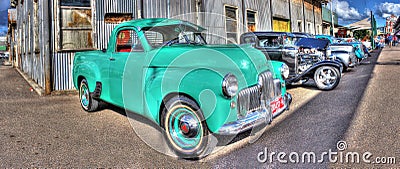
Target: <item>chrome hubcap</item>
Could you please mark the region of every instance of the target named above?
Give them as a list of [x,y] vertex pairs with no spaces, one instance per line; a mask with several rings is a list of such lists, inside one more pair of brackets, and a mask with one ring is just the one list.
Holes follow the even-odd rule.
[[317,79],[315,79],[319,82],[318,83],[322,84],[328,87],[333,86],[335,83],[337,79],[337,73],[333,70],[329,68],[325,68],[325,69],[320,70],[318,73]]
[[181,107],[177,107],[171,111],[168,117],[168,121],[166,124],[166,128],[168,132],[168,136],[173,142],[175,147],[181,151],[189,153],[193,151],[197,150],[202,142],[202,137],[203,133],[200,119],[198,117],[193,110],[188,107],[185,106]]

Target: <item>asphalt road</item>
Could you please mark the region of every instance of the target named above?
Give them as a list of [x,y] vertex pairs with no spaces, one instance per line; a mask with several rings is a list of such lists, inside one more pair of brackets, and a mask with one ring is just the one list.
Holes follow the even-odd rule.
[[[251,137],[236,142],[224,147],[219,147],[220,150],[203,159],[196,161],[180,160],[165,155],[149,147],[136,133],[127,117],[125,111],[117,108],[109,107],[99,112],[87,113],[81,110],[77,95],[40,97],[30,91],[30,87],[15,70],[9,67],[0,66],[0,140],[0,168],[41,167],[86,167],[151,168],[158,167],[175,168],[179,167],[196,168],[322,168],[334,167],[381,168],[399,167],[400,161],[400,110],[398,97],[400,93],[399,80],[400,66],[400,48],[385,48],[378,59],[376,52],[370,59],[371,63],[361,65],[349,72],[345,73],[337,89],[329,92],[322,92],[318,90],[310,83],[306,85],[292,87],[288,90],[294,98],[291,110],[276,118],[272,125],[268,126],[260,138],[253,143],[249,143]],[[396,164],[377,164],[334,162],[329,162],[329,157],[324,155],[321,161],[321,153],[330,151],[344,154],[348,152],[370,152],[373,157],[396,157]],[[300,156],[299,163],[289,162],[289,153],[297,153],[301,156],[302,152],[314,152],[320,162],[302,162]],[[271,163],[271,158],[258,160],[258,155],[266,150],[269,156],[275,152]],[[288,154],[283,158],[287,163],[278,161],[277,154],[281,152]],[[345,141],[348,145],[343,149],[337,146],[338,141]],[[150,125],[138,125],[143,127],[138,130],[146,131]]]

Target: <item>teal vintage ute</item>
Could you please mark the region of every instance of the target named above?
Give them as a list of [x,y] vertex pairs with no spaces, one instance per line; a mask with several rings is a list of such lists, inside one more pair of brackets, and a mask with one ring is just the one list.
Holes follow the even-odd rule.
[[73,65],[73,79],[75,87],[79,90],[80,103],[83,109],[90,112],[98,110],[100,102],[106,102],[126,109],[149,119],[161,127],[167,144],[176,155],[182,158],[200,158],[208,155],[215,145],[210,142],[210,135],[220,135],[224,136],[233,135],[250,130],[257,126],[270,123],[275,116],[288,109],[292,99],[290,94],[286,93],[286,89],[284,79],[281,74],[286,74],[285,70],[278,69],[274,70],[270,61],[259,51],[248,45],[239,46],[234,44],[224,45],[216,45],[206,44],[205,35],[209,38],[219,38],[203,34],[206,29],[185,21],[170,19],[155,18],[134,20],[122,23],[115,27],[110,37],[107,49],[76,53]]

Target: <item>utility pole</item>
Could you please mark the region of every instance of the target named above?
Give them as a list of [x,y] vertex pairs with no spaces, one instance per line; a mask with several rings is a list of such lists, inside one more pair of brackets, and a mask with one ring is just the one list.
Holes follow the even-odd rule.
[[332,31],[331,29],[331,35],[334,36],[334,28],[335,30],[334,21],[333,6],[333,0],[332,0],[330,5],[331,15],[331,20],[332,28],[331,26]]
[[374,38],[377,34],[376,21],[372,11],[372,9],[370,13],[371,17],[371,45],[374,50],[376,45],[374,39]]

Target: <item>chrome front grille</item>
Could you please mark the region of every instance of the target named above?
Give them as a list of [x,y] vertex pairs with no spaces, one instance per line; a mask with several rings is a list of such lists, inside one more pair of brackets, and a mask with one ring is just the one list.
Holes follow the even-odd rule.
[[247,115],[248,112],[252,112],[263,108],[267,108],[269,107],[269,103],[274,96],[275,96],[274,83],[273,77],[271,72],[264,72],[259,75],[258,84],[254,86],[241,90],[238,94],[237,100],[238,106],[238,113],[239,117],[243,117]]

